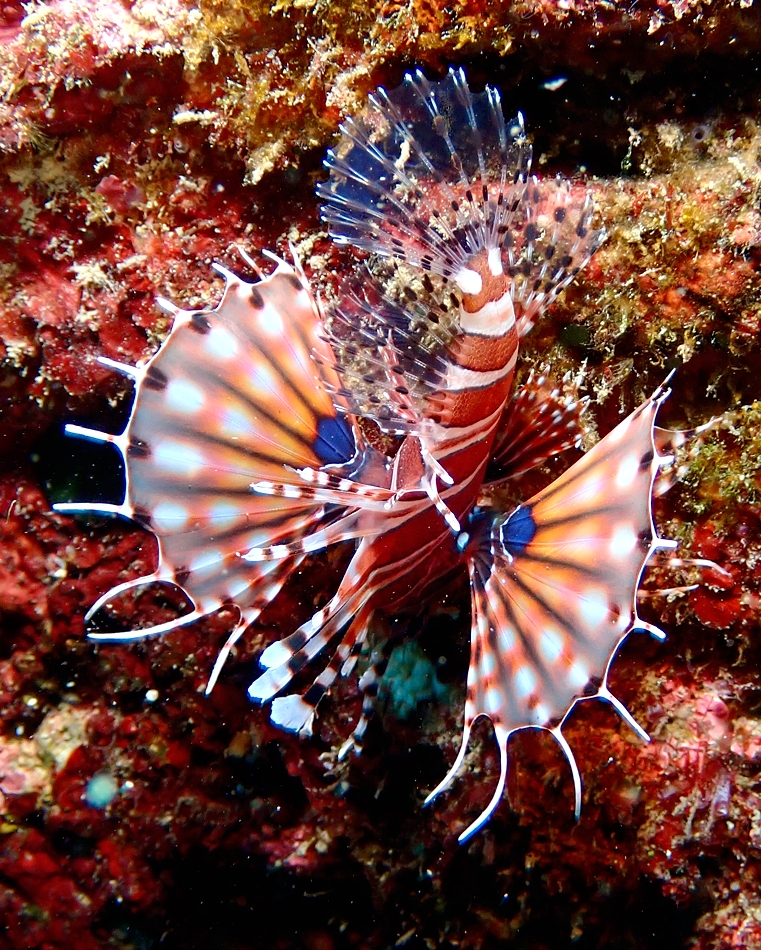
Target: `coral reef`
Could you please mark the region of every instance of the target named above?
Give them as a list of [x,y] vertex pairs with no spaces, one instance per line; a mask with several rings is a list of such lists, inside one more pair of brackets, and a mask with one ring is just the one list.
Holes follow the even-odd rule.
[[[761,280],[759,17],[742,2],[655,0],[624,6],[596,0],[522,0],[518,3],[310,2],[17,3],[9,0],[0,17],[0,948],[367,947],[753,947],[761,944],[761,737],[758,628],[761,576],[761,407],[758,381]],[[684,480],[657,502],[660,533],[680,540],[682,554],[715,559],[731,576],[652,569],[642,612],[670,632],[663,646],[633,635],[615,662],[612,685],[653,737],[645,746],[599,703],[580,708],[568,730],[586,785],[581,821],[573,822],[568,768],[549,737],[526,734],[513,741],[509,804],[466,849],[456,846],[456,831],[487,802],[498,770],[485,729],[453,791],[423,811],[422,796],[441,778],[459,743],[467,642],[467,590],[455,584],[402,663],[428,701],[389,708],[360,760],[338,761],[337,752],[360,708],[355,685],[342,685],[306,743],[276,731],[244,698],[260,648],[323,603],[349,553],[340,549],[310,563],[247,636],[209,699],[202,690],[226,628],[222,616],[137,647],[94,647],[84,639],[83,612],[106,588],[153,566],[153,539],[130,525],[52,515],[52,500],[118,492],[119,475],[109,449],[66,445],[58,433],[65,418],[117,431],[129,406],[129,386],[94,360],[100,354],[132,363],[153,351],[168,330],[156,294],[198,307],[218,298],[212,260],[237,268],[235,244],[256,253],[295,244],[316,287],[328,294],[347,264],[320,228],[313,191],[324,152],[342,116],[354,112],[378,83],[394,84],[413,65],[434,72],[464,64],[474,87],[487,80],[501,87],[507,110],[522,108],[535,143],[538,174],[588,172],[609,239],[584,274],[526,340],[521,369],[549,363],[555,376],[569,371],[592,398],[588,438],[607,431],[672,368],[678,368],[663,424],[686,427],[725,414],[696,457],[684,456]],[[171,617],[178,605],[168,590],[121,604],[121,622],[147,624]],[[655,590],[703,584],[662,597]]]

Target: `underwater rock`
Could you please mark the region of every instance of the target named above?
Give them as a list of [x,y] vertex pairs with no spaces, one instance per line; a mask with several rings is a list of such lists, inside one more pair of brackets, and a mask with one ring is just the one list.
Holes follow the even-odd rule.
[[[143,5],[99,5],[97,11],[60,3],[26,13],[11,4],[2,13],[2,202],[2,404],[0,712],[8,741],[31,741],[50,710],[87,709],[86,743],[62,767],[46,765],[51,801],[14,778],[3,792],[1,946],[103,947],[172,933],[175,946],[197,946],[202,922],[193,897],[201,886],[221,943],[224,918],[259,927],[260,946],[295,946],[327,939],[350,946],[463,942],[489,948],[513,939],[556,945],[582,937],[601,947],[654,940],[636,921],[656,920],[665,945],[753,947],[760,935],[746,909],[759,888],[758,770],[759,451],[756,367],[759,349],[758,116],[752,82],[721,72],[719,109],[692,73],[675,78],[667,63],[730,50],[737,68],[758,46],[757,27],[741,5],[644,3],[624,12],[603,4],[551,3],[445,9],[422,4],[353,10],[352,17],[284,4],[265,24],[262,10],[212,3],[199,12],[170,4],[150,18]],[[315,283],[330,288],[346,267],[318,229],[311,179],[337,124],[381,82],[394,86],[409,61],[431,69],[474,59],[470,82],[510,87],[538,137],[541,174],[604,154],[594,193],[610,236],[579,284],[526,339],[524,367],[550,361],[557,373],[583,370],[597,427],[604,433],[673,365],[678,365],[668,424],[697,424],[725,408],[735,412],[730,428],[712,435],[680,486],[659,501],[655,520],[688,554],[712,558],[734,575],[735,587],[718,577],[669,603],[654,599],[641,609],[670,632],[665,645],[630,642],[614,665],[615,689],[654,737],[649,747],[628,736],[607,710],[580,709],[570,729],[587,789],[581,821],[573,823],[568,769],[552,745],[529,737],[517,744],[508,805],[466,852],[451,845],[467,816],[484,805],[497,763],[485,734],[479,770],[441,809],[423,811],[416,787],[433,787],[459,744],[461,697],[435,709],[422,731],[402,722],[369,744],[364,762],[337,763],[334,752],[361,702],[352,688],[334,698],[310,744],[281,735],[240,697],[262,644],[325,601],[346,557],[339,551],[310,566],[304,584],[286,593],[238,655],[240,682],[222,682],[208,701],[200,693],[225,630],[221,622],[138,647],[94,648],[83,639],[82,613],[101,591],[152,565],[152,540],[128,525],[72,523],[54,514],[22,452],[72,413],[118,422],[109,404],[123,405],[128,388],[94,361],[97,354],[134,362],[152,352],[169,327],[153,300],[159,294],[199,306],[220,292],[207,267],[240,241],[250,250],[296,241]],[[90,780],[104,770],[118,777],[123,792],[101,811],[82,798]],[[161,596],[133,604],[135,622],[148,625],[172,617],[176,605]],[[559,91],[535,93],[534,82],[571,74]],[[573,145],[589,124],[609,146]],[[448,629],[449,666],[465,665]],[[695,68],[715,76],[722,63],[711,57]],[[694,107],[684,89],[693,81],[704,99]]]

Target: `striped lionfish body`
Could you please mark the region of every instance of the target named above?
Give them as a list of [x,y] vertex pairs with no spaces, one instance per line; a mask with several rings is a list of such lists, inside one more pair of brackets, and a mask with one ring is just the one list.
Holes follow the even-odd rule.
[[[106,512],[126,516],[152,529],[159,541],[159,563],[154,573],[122,583],[95,602],[87,618],[127,591],[157,582],[179,585],[193,606],[188,614],[147,629],[90,636],[122,642],[175,630],[228,605],[239,616],[211,672],[209,691],[234,645],[308,554],[350,539],[358,546],[334,597],[294,632],[263,650],[260,673],[248,690],[254,702],[271,702],[271,719],[285,729],[309,734],[317,705],[339,675],[347,675],[372,637],[374,614],[410,610],[431,598],[451,572],[468,567],[474,612],[464,740],[457,762],[430,799],[449,784],[462,762],[474,719],[491,718],[501,753],[501,778],[488,809],[460,836],[465,839],[487,820],[503,795],[509,735],[527,726],[550,729],[570,761],[579,809],[580,775],[560,727],[576,702],[590,693],[610,701],[636,730],[643,732],[606,687],[608,667],[622,639],[635,628],[662,635],[636,616],[636,594],[643,569],[655,548],[671,544],[657,538],[651,515],[651,492],[669,440],[653,423],[666,392],[661,389],[548,488],[513,511],[499,509],[486,468],[495,466],[504,480],[577,443],[581,407],[536,375],[510,397],[520,339],[595,251],[603,234],[591,228],[592,199],[560,179],[542,183],[529,175],[531,154],[520,116],[506,123],[496,89],[472,95],[461,71],[451,71],[443,81],[431,84],[418,72],[389,94],[380,88],[360,117],[346,121],[338,147],[328,156],[329,180],[318,189],[333,240],[370,252],[369,265],[345,282],[331,306],[319,307],[300,268],[276,259],[275,271],[251,284],[218,266],[227,284],[217,309],[186,311],[159,300],[176,317],[170,336],[155,356],[136,368],[101,360],[135,379],[136,399],[126,431],[114,436],[70,425],[69,432],[114,444],[125,458],[127,488],[122,505],[59,505],[57,510]],[[368,444],[357,418],[369,419],[401,442],[392,458]],[[325,651],[332,651],[311,686],[301,694],[286,694],[293,677]],[[366,699],[352,742],[360,746],[378,677],[372,664],[359,680]]]

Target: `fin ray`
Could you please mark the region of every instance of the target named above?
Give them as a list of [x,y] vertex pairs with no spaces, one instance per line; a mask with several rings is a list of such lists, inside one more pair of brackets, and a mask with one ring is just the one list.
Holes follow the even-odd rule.
[[[648,735],[607,687],[608,672],[621,642],[635,629],[653,632],[636,614],[636,594],[645,565],[662,542],[656,533],[652,517],[652,488],[662,461],[655,448],[654,419],[668,391],[661,388],[551,485],[511,512],[477,511],[470,519],[470,540],[466,548],[471,578],[473,620],[464,731],[466,742],[475,719],[483,715],[493,722],[502,754],[502,738],[528,726],[551,730],[571,765],[576,811],[580,803],[580,777],[571,751],[560,729],[577,702],[596,697],[607,701],[643,740]],[[462,747],[455,764],[433,795],[447,787],[463,759]],[[464,834],[481,827],[496,804],[493,800],[487,810]],[[589,684],[601,684],[589,694]]]

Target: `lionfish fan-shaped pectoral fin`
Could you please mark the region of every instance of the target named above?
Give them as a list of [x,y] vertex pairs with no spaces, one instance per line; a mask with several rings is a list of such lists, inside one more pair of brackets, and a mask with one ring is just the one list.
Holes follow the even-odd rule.
[[[646,734],[607,687],[608,671],[619,646],[630,632],[641,629],[659,637],[662,633],[636,616],[637,592],[644,567],[656,548],[671,544],[657,537],[651,511],[652,485],[662,461],[655,448],[653,430],[655,415],[668,393],[661,388],[545,490],[507,514],[496,509],[478,510],[471,517],[466,555],[469,567],[473,608],[470,663],[464,721],[466,741],[476,717],[486,716],[493,722],[500,746],[517,729],[536,727],[552,730],[568,758],[570,750],[559,731],[577,702],[595,697],[608,701],[642,738]],[[462,749],[458,759],[439,791],[450,781],[465,754]],[[578,800],[580,787],[573,759],[569,758]]]
[[496,248],[522,201],[532,153],[526,140],[521,116],[506,123],[497,90],[489,86],[482,94],[471,94],[462,70],[451,69],[443,81],[430,83],[420,71],[406,76],[401,86],[389,92],[380,88],[361,114],[344,122],[339,146],[328,154],[329,181],[318,186],[318,195],[326,201],[321,211],[335,241],[374,252],[457,282],[470,257],[482,249]]
[[[103,358],[104,363],[131,376],[137,391],[126,431],[114,436],[72,426],[72,434],[113,443],[123,456],[126,475],[125,500],[119,505],[59,505],[59,511],[90,511],[127,516],[154,532],[159,542],[159,564],[151,579],[177,583],[194,606],[195,613],[139,633],[145,636],[184,626],[227,605],[237,607],[246,626],[275,595],[306,553],[328,545],[349,530],[335,499],[324,497],[299,472],[325,472],[341,486],[350,485],[365,461],[347,406],[332,392],[339,384],[317,307],[300,270],[278,260],[271,275],[251,283],[217,266],[227,285],[217,308],[186,312],[163,300],[160,304],[175,316],[168,338],[153,357],[133,368]],[[346,504],[382,508],[388,495],[371,486],[341,495]],[[238,625],[221,656],[228,654],[241,630]],[[270,555],[260,563],[249,553],[264,550]],[[262,485],[277,486],[269,492],[255,490]]]
[[[497,482],[520,475],[566,449],[580,447],[582,433],[580,419],[589,402],[564,393],[562,387],[553,385],[544,371],[539,372],[532,370],[525,382],[517,388],[512,398],[505,408],[494,442],[487,477],[490,482]],[[567,385],[571,382],[566,379],[563,383]]]

